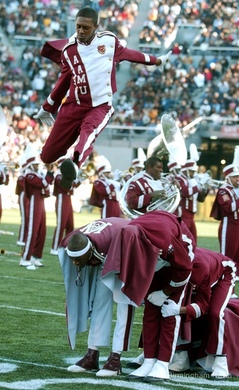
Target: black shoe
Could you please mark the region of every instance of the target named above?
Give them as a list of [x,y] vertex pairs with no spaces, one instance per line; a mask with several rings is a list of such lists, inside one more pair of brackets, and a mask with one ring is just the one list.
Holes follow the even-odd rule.
[[138,368],[142,365],[136,362],[127,362],[126,365],[127,368],[137,369]]
[[145,377],[146,376],[138,376],[130,374],[128,374],[124,379],[131,381],[131,380],[134,381],[143,381]]
[[209,379],[213,381],[224,381],[229,379],[230,377],[230,375],[226,376],[215,376],[209,375],[211,376],[207,379]]
[[71,159],[68,159],[64,160],[60,167],[61,175],[62,173],[62,178],[60,182],[61,187],[66,189],[70,189],[74,180],[76,179],[76,171],[75,166],[72,160]]

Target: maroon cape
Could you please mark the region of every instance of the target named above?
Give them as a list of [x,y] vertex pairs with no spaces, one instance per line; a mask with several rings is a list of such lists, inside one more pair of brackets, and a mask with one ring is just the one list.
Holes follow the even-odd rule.
[[189,276],[191,271],[192,265],[188,243],[183,240],[181,224],[174,215],[162,211],[155,211],[145,214],[137,218],[121,229],[110,246],[102,273],[102,280],[105,284],[107,277],[117,277],[122,282],[121,287],[122,292],[131,300],[131,304],[136,304],[138,307],[143,301],[152,281],[155,271],[158,255],[167,260],[172,267],[172,280],[181,285]]
[[[147,292],[153,278],[155,270],[155,266],[157,261],[159,249],[151,244],[151,243],[142,231],[136,226],[128,226],[127,232],[123,229],[122,229],[112,243],[110,247],[102,273],[102,280],[104,283],[104,278],[109,272],[113,277],[117,277],[122,283],[122,291],[132,302],[138,306],[141,304]],[[127,245],[123,244],[127,241]],[[124,243],[121,245],[118,243]]]
[[61,54],[63,49],[66,44],[73,40],[74,40],[74,34],[72,37],[63,39],[60,39],[52,41],[47,41],[43,46],[41,52],[41,56],[42,56],[49,59],[54,62],[60,66],[61,66]]

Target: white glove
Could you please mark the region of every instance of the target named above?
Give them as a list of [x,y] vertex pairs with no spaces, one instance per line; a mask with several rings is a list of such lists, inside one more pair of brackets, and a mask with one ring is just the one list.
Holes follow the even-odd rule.
[[40,119],[43,124],[43,125],[50,126],[48,127],[53,126],[54,122],[54,118],[53,118],[52,114],[46,111],[41,107],[37,114],[32,117],[35,119]]
[[122,171],[118,169],[116,169],[113,173],[113,178],[114,180],[119,181],[122,175]]
[[162,290],[158,290],[160,291],[155,291],[150,294],[149,294],[147,299],[153,304],[157,306],[162,306],[165,301],[168,297]]
[[198,181],[202,186],[206,186],[209,185],[209,184],[211,180],[211,176],[208,174],[207,173],[200,175],[196,176],[196,180],[198,180]]
[[172,53],[172,50],[171,50],[165,55],[161,55],[163,56],[158,57],[161,61],[161,65],[158,66],[164,66],[166,62],[167,62],[169,58]]
[[165,317],[173,316],[181,314],[180,313],[180,305],[175,303],[173,300],[169,299],[163,304],[163,305],[161,309],[162,316]]

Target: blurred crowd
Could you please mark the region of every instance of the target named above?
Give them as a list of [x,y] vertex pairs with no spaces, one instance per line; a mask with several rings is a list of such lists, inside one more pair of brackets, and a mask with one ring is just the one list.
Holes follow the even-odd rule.
[[[79,6],[89,5],[96,8],[101,17],[100,30],[109,29],[126,41],[130,36],[132,27],[137,13],[140,0],[94,1],[70,2],[63,0],[37,0],[9,1],[0,0],[0,22],[2,33],[0,52],[0,104],[3,108],[9,125],[5,143],[1,148],[1,160],[18,162],[28,141],[37,142],[40,150],[48,134],[48,128],[35,121],[33,117],[51,90],[59,73],[59,67],[40,56],[40,49],[45,40],[67,37],[67,18],[74,18]],[[169,111],[178,121],[180,127],[184,126],[200,115],[211,116],[213,120],[220,122],[222,117],[231,117],[237,120],[239,112],[239,62],[233,61],[224,55],[218,55],[209,60],[203,51],[201,57],[196,63],[188,48],[188,44],[180,45],[174,42],[172,59],[163,69],[135,64],[131,64],[131,78],[121,93],[115,105],[115,114],[111,124],[123,125],[146,126],[152,128],[152,138],[158,130],[161,115]],[[212,34],[217,33],[218,40],[217,45],[221,44],[221,37],[226,35],[227,27],[231,24],[230,34],[236,43],[239,17],[239,6],[237,1],[180,1],[175,4],[174,0],[149,1],[148,13],[139,36],[139,42],[157,40],[163,42],[176,26],[178,22],[189,23],[203,23],[205,27],[203,35],[199,40],[204,40],[208,30],[208,43],[211,44]],[[26,44],[19,61],[14,55],[14,34],[42,37],[41,46]]]
[[163,45],[164,41],[174,30],[177,24],[186,23],[200,25],[204,26],[203,32],[196,40],[195,45],[207,44],[209,46],[239,46],[238,36],[239,14],[238,2],[233,0],[226,1],[206,0],[190,0],[174,2],[174,0],[154,0],[149,3],[149,10],[147,19],[145,22],[139,38],[141,43],[152,43],[159,46]]

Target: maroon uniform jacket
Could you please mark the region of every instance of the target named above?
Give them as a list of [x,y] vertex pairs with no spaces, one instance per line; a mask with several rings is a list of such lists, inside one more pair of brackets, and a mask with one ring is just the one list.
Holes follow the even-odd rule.
[[[99,266],[101,268],[109,249],[109,247],[118,231],[130,221],[122,218],[113,217],[113,218],[100,219],[92,222],[75,230],[66,236],[62,241],[58,250],[58,255],[62,269],[66,292],[67,320],[69,339],[72,349],[75,345],[76,334],[87,330],[89,317],[95,295],[95,291],[99,270]],[[65,250],[71,236],[78,231],[80,231],[89,237],[93,245],[93,254],[86,267],[84,267],[85,277],[84,282],[82,286],[76,286],[75,282],[76,278],[76,267],[70,259]]]
[[210,216],[220,221],[218,232],[218,236],[220,245],[220,252],[225,255],[229,257],[235,261],[237,265],[237,275],[239,275],[239,244],[238,246],[239,238],[239,190],[235,189],[230,185],[225,183],[224,185],[219,188],[211,210]]
[[126,203],[130,209],[135,209],[141,213],[145,213],[147,206],[151,203],[150,193],[156,190],[163,190],[163,186],[161,180],[154,180],[150,175],[145,172],[136,180],[132,180],[129,184],[125,197]]
[[43,48],[41,54],[56,61],[59,65],[59,53],[61,56],[61,74],[50,96],[43,105],[44,110],[55,113],[61,104],[69,89],[69,92],[66,103],[73,101],[83,106],[92,107],[105,103],[111,100],[113,95],[116,91],[116,63],[126,60],[126,61],[140,63],[147,65],[155,65],[157,57],[149,55],[124,47],[113,33],[106,31],[96,34],[90,45],[85,45],[79,44],[75,38],[68,42],[62,51],[62,56],[59,50],[63,45],[58,45],[56,41],[51,44],[51,42],[46,43]]
[[119,196],[119,191],[120,183],[113,180],[100,178],[94,181],[91,195],[89,200],[89,204],[92,205],[97,206],[101,208],[101,218],[116,217],[120,217],[122,214],[118,200]]
[[18,202],[20,211],[21,219],[21,224],[19,229],[18,240],[19,245],[23,245],[25,243],[28,227],[29,209],[30,201],[28,197],[26,196],[25,191],[25,174],[22,173],[18,176],[15,191],[16,195],[18,195]]
[[[195,253],[191,278],[190,281],[195,287],[195,294],[193,294],[193,305],[187,305],[187,311],[186,320],[190,320],[207,314],[210,303],[213,288],[221,279],[223,287],[219,293],[225,295],[227,299],[228,291],[234,281],[235,276],[236,264],[228,257],[216,252],[203,248],[198,248],[197,246]],[[229,283],[225,276],[228,268],[231,283]],[[214,297],[214,306],[220,300]],[[226,283],[223,283],[224,279]]]

